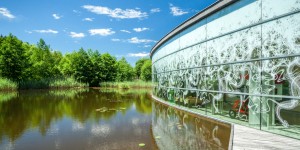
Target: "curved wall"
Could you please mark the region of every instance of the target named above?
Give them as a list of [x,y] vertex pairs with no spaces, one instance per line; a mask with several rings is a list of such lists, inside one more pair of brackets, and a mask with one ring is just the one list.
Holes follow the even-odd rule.
[[[225,0],[218,2],[179,26],[167,35],[155,45],[151,52],[154,88],[153,93],[159,97],[186,106],[193,107],[197,111],[232,122],[300,139],[299,133],[300,121],[300,108],[299,104],[300,94],[300,0],[243,0],[237,1]],[[193,19],[201,15],[198,20]],[[203,14],[208,11],[213,13]]]

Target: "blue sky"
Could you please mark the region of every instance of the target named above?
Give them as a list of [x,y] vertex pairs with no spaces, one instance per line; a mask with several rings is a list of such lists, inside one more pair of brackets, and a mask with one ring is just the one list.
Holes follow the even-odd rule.
[[166,34],[181,23],[197,13],[217,0],[200,0],[196,1],[172,0],[169,1],[161,0],[74,0],[0,0],[0,34],[5,35],[11,33],[23,41],[35,44],[42,38],[50,45],[52,49],[60,51],[64,54],[81,48],[98,50],[102,53],[108,52],[119,59],[124,56],[133,66],[135,61],[142,57],[147,57],[152,47]]

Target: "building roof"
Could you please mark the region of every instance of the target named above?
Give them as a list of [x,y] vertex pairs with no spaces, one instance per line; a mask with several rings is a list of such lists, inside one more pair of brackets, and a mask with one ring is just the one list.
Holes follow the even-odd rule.
[[231,4],[239,0],[218,0],[218,1],[212,4],[195,15],[188,19],[178,26],[176,27],[172,30],[156,43],[152,49],[151,48],[150,56],[152,59],[152,56],[159,47],[161,46],[170,39],[182,31],[193,25],[198,22],[204,19],[218,11]]

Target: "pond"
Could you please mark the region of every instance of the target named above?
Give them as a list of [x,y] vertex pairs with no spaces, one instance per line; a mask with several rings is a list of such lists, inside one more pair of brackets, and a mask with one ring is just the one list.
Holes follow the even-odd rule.
[[134,149],[189,149],[193,148],[224,149],[228,149],[230,131],[230,127],[222,125],[216,123],[164,105],[151,99],[150,89],[127,90],[109,89],[90,89],[56,90],[33,90],[25,91],[0,93],[0,149],[13,149],[17,150],[22,149],[41,149],[45,150],[50,149]]

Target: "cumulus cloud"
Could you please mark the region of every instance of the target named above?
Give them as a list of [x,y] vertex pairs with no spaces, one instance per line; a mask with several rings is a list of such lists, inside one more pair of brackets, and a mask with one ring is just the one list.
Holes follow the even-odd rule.
[[57,20],[61,18],[63,16],[61,16],[57,14],[52,14],[53,17],[55,17],[53,18]]
[[0,15],[1,15],[9,19],[14,19],[15,17],[15,16],[11,14],[9,10],[6,8],[0,8]]
[[81,38],[85,37],[85,34],[83,33],[70,32],[70,37],[75,38]]
[[95,35],[106,36],[111,35],[115,33],[115,31],[112,31],[111,28],[107,28],[105,29],[90,29],[89,31],[90,35],[93,35],[91,36]]
[[122,40],[114,38],[110,40],[114,41],[112,42],[117,42]]
[[171,15],[172,14],[174,16],[179,16],[189,13],[186,11],[184,11],[178,7],[177,7],[172,4],[170,4]]
[[48,30],[33,30],[34,32],[41,33],[48,33],[57,34],[58,32],[58,31],[50,29],[46,29]]
[[160,8],[154,8],[149,11],[152,13],[156,13],[161,11]]
[[91,22],[95,19],[93,18],[84,18],[83,21],[87,21]]
[[130,31],[126,30],[119,30],[122,31],[120,32],[131,33]]
[[149,56],[149,53],[143,52],[139,53],[129,53],[128,56],[133,57],[145,57]]
[[137,32],[143,32],[141,31],[149,30],[149,28],[147,28],[143,27],[145,28],[134,28],[133,30]]
[[154,40],[146,39],[139,39],[136,37],[132,37],[134,38],[128,39],[129,44],[130,43],[138,44],[141,43],[147,43],[156,42]]
[[107,7],[100,6],[88,5],[84,5],[83,8],[93,13],[101,15],[105,15],[109,16],[113,18],[124,19],[140,18],[144,18],[147,17],[147,13],[146,12],[142,12],[138,9],[126,9],[124,10],[119,8],[111,9]]

